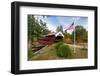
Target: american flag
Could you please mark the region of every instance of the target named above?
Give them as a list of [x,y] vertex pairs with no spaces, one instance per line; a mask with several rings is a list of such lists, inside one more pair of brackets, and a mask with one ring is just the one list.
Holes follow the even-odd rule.
[[75,29],[74,22],[64,31],[66,32],[68,30]]

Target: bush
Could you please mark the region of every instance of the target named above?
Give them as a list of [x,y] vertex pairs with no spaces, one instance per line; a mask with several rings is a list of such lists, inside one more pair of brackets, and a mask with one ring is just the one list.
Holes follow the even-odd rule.
[[61,47],[59,46],[63,44],[63,42],[61,42],[57,43],[58,44],[54,47],[58,50],[59,47]]
[[71,56],[71,50],[69,46],[63,43],[64,44],[59,45],[58,49],[57,50],[57,56],[66,58],[70,58]]

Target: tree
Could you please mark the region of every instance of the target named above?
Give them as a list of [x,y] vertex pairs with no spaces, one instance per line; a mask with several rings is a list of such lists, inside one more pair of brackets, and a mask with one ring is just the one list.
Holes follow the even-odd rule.
[[63,39],[65,43],[70,44],[72,43],[71,36],[72,38],[72,35],[66,32],[62,33],[64,34],[64,38]]
[[56,31],[58,32],[62,32],[63,34],[63,29],[62,25],[61,25],[57,27]]
[[[47,27],[47,24],[45,23],[41,20],[40,21],[35,18],[34,15],[28,15],[28,40],[29,44],[32,44],[33,41],[38,39],[39,38],[43,35],[45,35],[49,33],[50,32]],[[30,45],[30,47],[31,47],[31,46]]]
[[28,36],[29,38],[28,39],[34,38],[38,38],[42,36],[40,35],[45,35],[49,33],[50,32],[47,27],[47,24],[41,20],[39,21],[35,19],[34,15],[29,15],[28,18]]
[[41,34],[44,35],[48,34],[50,31],[49,29],[48,31],[47,24],[46,23],[41,20],[40,19],[41,30]]
[[[83,26],[79,25],[75,27],[75,39],[77,43],[85,43],[83,42],[87,43],[87,38],[88,40],[87,36],[88,37],[87,33],[89,33],[87,31]],[[74,38],[74,30],[72,33],[72,42]]]

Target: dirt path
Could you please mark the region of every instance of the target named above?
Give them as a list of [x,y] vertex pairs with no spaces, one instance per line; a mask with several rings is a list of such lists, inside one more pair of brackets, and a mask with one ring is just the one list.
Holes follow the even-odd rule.
[[87,46],[75,45],[75,46],[71,44],[66,44],[70,46],[70,47],[81,48],[89,48]]
[[33,56],[32,59],[33,60],[49,60],[58,59],[60,58],[56,55],[56,51],[54,47],[56,45],[52,45],[50,46],[46,46],[40,50],[36,53],[35,54],[34,58]]

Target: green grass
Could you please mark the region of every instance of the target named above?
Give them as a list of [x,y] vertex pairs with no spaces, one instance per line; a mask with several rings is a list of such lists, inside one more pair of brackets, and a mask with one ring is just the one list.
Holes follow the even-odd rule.
[[34,54],[30,48],[28,51],[28,60],[32,60],[31,59],[34,55]]
[[28,59],[29,61],[36,60],[51,60],[64,59],[73,59],[86,58],[88,57],[88,51],[89,50],[85,49],[80,48],[82,49],[76,48],[76,50],[75,54],[73,48],[66,44],[67,43],[61,42],[57,42],[59,43],[55,43],[51,45],[47,46],[46,46],[42,49],[39,50],[43,52],[41,53],[34,54],[34,53],[30,48],[28,51]]

